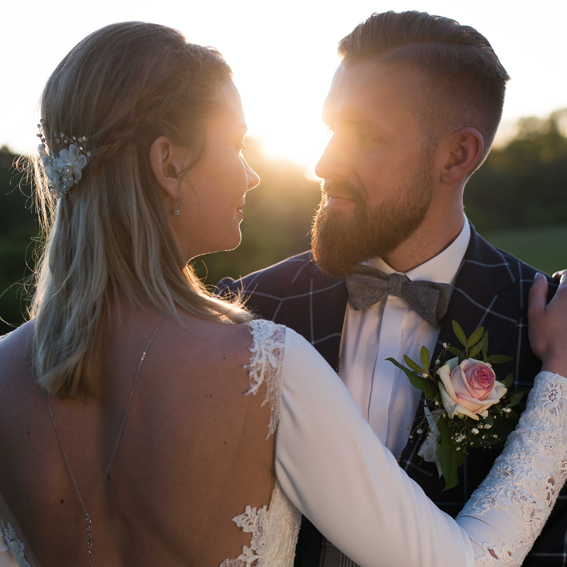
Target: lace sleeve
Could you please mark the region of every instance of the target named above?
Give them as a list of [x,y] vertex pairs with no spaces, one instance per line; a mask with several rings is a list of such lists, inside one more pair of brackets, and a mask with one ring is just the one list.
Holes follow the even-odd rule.
[[285,327],[263,320],[255,320],[250,323],[252,338],[252,344],[250,348],[251,355],[250,363],[244,367],[249,370],[250,387],[246,394],[257,394],[262,384],[266,382],[267,394],[260,406],[270,403],[271,415],[267,438],[275,433],[281,413],[282,365],[285,343]]
[[567,380],[555,374],[540,373],[528,398],[527,408],[486,480],[482,483],[456,521],[436,507],[417,484],[412,481],[399,466],[396,460],[377,438],[340,379],[303,338],[288,330],[282,396],[282,415],[277,434],[276,473],[282,488],[292,503],[347,557],[360,567],[372,567],[378,564],[390,567],[418,566],[423,567],[519,567],[541,530],[551,511],[567,475]]
[[521,565],[549,516],[567,476],[567,379],[555,374],[541,372],[537,377],[528,398],[527,406],[516,429],[509,437],[502,453],[497,459],[489,474],[474,493],[457,518],[457,522],[467,533],[473,546],[476,567],[516,567]]
[[[232,520],[243,531],[251,534],[250,545],[244,547],[239,558],[224,560],[220,567],[258,567],[264,565],[287,567],[293,567],[295,551],[301,516],[298,510],[294,507],[276,482],[269,506],[257,507],[247,506],[242,514],[235,516]],[[276,432],[281,412],[281,399],[286,332],[286,328],[264,320],[256,320],[249,324],[252,337],[250,363],[244,367],[249,371],[250,386],[245,395],[257,395],[262,384],[266,384],[267,393],[260,406],[269,404],[271,411],[267,439]]]

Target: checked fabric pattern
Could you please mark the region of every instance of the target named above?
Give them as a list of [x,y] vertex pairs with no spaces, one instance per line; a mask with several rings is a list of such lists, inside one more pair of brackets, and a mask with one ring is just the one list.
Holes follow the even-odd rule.
[[[541,365],[529,347],[527,324],[528,295],[536,270],[507,253],[490,246],[471,226],[471,239],[461,266],[433,357],[438,356],[444,342],[456,344],[450,321],[457,320],[468,336],[481,325],[489,332],[491,353],[512,356],[513,362],[500,366],[498,371],[504,375],[512,371],[515,376],[515,388],[530,386]],[[335,369],[340,370],[339,349],[348,295],[344,279],[331,278],[320,272],[312,260],[311,253],[306,252],[236,281],[229,278],[220,281],[218,294],[243,293],[248,299],[248,306],[262,317],[290,327],[305,337]],[[471,450],[465,464],[461,469],[459,486],[443,492],[444,482],[439,479],[435,465],[421,460],[417,452],[424,438],[414,435],[400,455],[399,464],[424,490],[427,495],[444,511],[455,517],[487,474],[497,455],[481,449]],[[560,494],[554,509],[544,529],[524,563],[525,567],[567,567],[567,492],[565,488]],[[296,567],[319,567],[324,543],[321,535],[304,517],[296,555]],[[558,286],[550,279],[550,297]],[[424,411],[420,403],[418,413]]]

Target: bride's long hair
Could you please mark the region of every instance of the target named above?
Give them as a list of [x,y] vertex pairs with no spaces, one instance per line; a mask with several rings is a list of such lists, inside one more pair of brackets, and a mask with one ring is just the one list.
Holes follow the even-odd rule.
[[241,323],[251,317],[238,302],[226,303],[208,294],[191,267],[183,262],[158,195],[159,187],[151,169],[149,155],[152,142],[160,135],[186,147],[194,165],[204,150],[206,121],[218,103],[220,89],[231,78],[231,70],[220,54],[213,49],[187,43],[181,33],[163,26],[136,21],[107,26],[86,37],[64,58],[49,79],[42,95],[41,110],[47,147],[58,150],[54,133],[87,138],[86,146],[91,153],[81,181],[59,200],[51,193],[40,159],[34,162],[38,208],[47,237],[37,276],[37,287],[30,315],[35,318],[34,364],[40,386],[49,393],[62,397],[93,393],[96,378],[101,369],[102,347],[117,297],[125,297],[139,308],[150,307],[178,318],[178,309],[205,319]]

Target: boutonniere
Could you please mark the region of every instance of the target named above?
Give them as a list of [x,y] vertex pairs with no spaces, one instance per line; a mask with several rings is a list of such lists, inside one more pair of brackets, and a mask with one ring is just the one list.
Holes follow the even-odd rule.
[[435,462],[446,483],[445,490],[452,488],[458,484],[458,469],[465,462],[469,448],[487,448],[503,443],[516,426],[520,415],[515,410],[528,389],[511,392],[510,388],[513,383],[513,373],[499,382],[492,366],[512,361],[510,357],[502,355],[488,355],[488,333],[480,326],[468,339],[458,323],[453,321],[453,331],[463,349],[445,343],[439,358],[432,363],[429,351],[425,346],[421,348],[419,363],[404,355],[405,366],[392,358],[387,359],[404,372],[415,387],[423,391],[425,396],[424,416],[410,432],[410,439],[416,432],[420,434],[427,429],[427,436],[418,453],[426,460]]

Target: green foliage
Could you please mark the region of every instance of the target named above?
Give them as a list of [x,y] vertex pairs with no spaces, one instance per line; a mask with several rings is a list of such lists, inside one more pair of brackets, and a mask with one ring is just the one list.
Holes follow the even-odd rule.
[[519,404],[522,399],[526,393],[526,392],[522,390],[518,390],[517,392],[513,393],[510,399],[510,406],[513,407]]
[[[494,246],[507,251],[543,272],[551,274],[567,266],[567,218],[562,221],[564,226],[536,227],[517,229],[498,230],[484,235],[487,240]],[[564,185],[567,187],[567,178]]]
[[453,329],[456,336],[460,343],[466,348],[467,346],[468,341],[464,332],[460,325],[454,320],[452,322]]
[[20,324],[26,317],[28,293],[25,283],[31,277],[34,258],[34,238],[38,233],[37,221],[31,209],[31,187],[23,183],[23,174],[10,167],[16,158],[3,147],[0,151],[0,335],[4,334]]
[[484,343],[478,343],[470,350],[469,355],[470,358],[474,358],[476,359],[478,354],[480,353],[484,345]]
[[565,189],[567,181],[567,138],[565,134],[565,123],[567,116],[567,108],[553,113],[547,119],[529,118],[519,120],[517,136],[503,147],[493,149],[483,166],[470,178],[465,191],[465,201],[467,214],[481,234],[496,230],[565,224],[567,217],[567,193]]
[[451,346],[450,345],[447,349],[448,351],[461,359],[458,361],[461,362],[461,360],[466,358],[465,354],[460,350],[455,347]]
[[420,353],[420,359],[422,366],[426,373],[427,372],[430,366],[431,361],[431,357],[428,349],[424,346],[422,346]]
[[485,331],[485,332],[482,339],[482,353],[483,361],[487,361],[486,360],[488,356],[488,347],[489,335],[488,331]]
[[467,345],[465,345],[469,348],[472,347],[478,343],[483,338],[484,332],[484,328],[482,327],[478,327],[469,338],[467,341]]
[[422,376],[423,370],[407,357],[403,357],[408,360],[405,363],[412,362],[412,366],[416,367],[420,370],[416,371],[405,367],[393,358],[388,358],[385,360],[389,361],[404,372],[414,387],[424,392],[426,399],[433,400],[438,396],[438,388],[433,381]]
[[511,357],[504,355],[492,355],[487,357],[486,362],[490,363],[491,364],[504,364],[513,360]]
[[441,440],[437,452],[441,468],[446,484],[444,490],[448,490],[458,485],[458,468],[465,462],[467,454],[465,450],[456,443],[453,438],[451,428],[444,416],[440,416],[437,422],[437,426],[441,435]]
[[513,384],[514,378],[514,374],[510,372],[502,382],[502,383],[508,390]]

